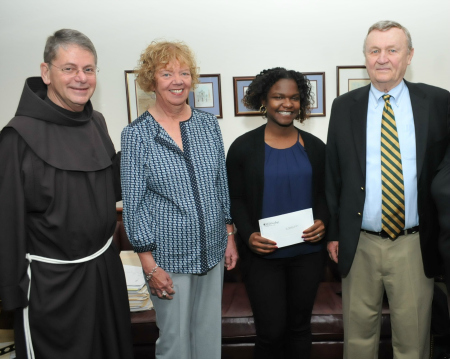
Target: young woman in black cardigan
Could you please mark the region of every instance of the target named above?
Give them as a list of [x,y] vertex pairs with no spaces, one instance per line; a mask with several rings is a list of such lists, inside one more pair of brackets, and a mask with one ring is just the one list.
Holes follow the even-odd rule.
[[[324,246],[322,242],[329,216],[325,198],[324,187],[325,144],[315,136],[294,127],[294,120],[305,121],[312,103],[310,82],[300,73],[282,68],[274,68],[261,72],[250,85],[243,101],[247,108],[258,110],[267,118],[267,124],[245,134],[236,139],[229,149],[227,163],[232,216],[238,230],[237,236],[244,279],[254,314],[257,336],[255,348],[255,358],[310,358],[311,336],[310,322],[312,309],[322,270],[324,258]],[[261,237],[258,220],[308,208],[313,208],[314,225],[303,232],[304,242],[279,249],[274,241]]]

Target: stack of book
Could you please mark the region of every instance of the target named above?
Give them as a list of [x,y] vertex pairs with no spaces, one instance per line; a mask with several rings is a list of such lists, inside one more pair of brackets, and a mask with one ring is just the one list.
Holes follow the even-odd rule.
[[120,255],[123,265],[126,279],[130,310],[132,312],[151,310],[153,307],[147,288],[145,284],[145,280],[141,265],[137,254],[131,251],[122,251]]

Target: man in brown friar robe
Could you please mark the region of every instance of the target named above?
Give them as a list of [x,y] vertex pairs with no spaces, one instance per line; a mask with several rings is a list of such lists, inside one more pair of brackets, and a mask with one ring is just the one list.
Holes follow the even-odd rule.
[[119,159],[107,131],[105,120],[101,114],[93,110],[90,99],[96,87],[97,57],[93,43],[83,34],[74,30],[63,29],[48,38],[41,67],[41,77],[27,78],[16,115],[0,133],[0,229],[0,296],[4,310],[15,310],[15,334],[17,358],[56,359],[127,359],[133,357],[131,340],[129,308],[124,274],[117,248],[111,242],[116,222],[115,203],[120,197],[120,185],[118,174]]

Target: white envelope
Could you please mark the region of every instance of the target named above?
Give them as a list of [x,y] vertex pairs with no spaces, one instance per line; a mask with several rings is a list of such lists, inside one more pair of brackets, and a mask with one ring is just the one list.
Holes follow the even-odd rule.
[[302,237],[303,231],[313,225],[314,223],[312,208],[289,213],[282,215],[267,218],[259,220],[261,236],[267,238],[276,242],[278,248],[300,243],[304,241]]

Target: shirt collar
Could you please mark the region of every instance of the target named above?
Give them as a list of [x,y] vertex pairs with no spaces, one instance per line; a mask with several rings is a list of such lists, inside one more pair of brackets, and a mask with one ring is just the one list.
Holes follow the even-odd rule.
[[[403,80],[399,83],[399,84],[387,93],[392,96],[390,100],[392,106],[393,103],[396,107],[399,107],[402,100],[403,96],[406,91],[404,90],[406,86]],[[370,92],[371,95],[376,107],[380,104],[384,106],[384,101],[382,97],[385,93],[376,89],[371,83]]]

